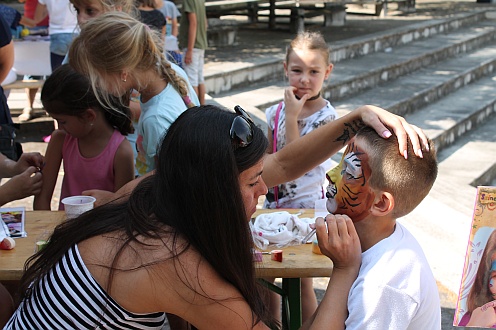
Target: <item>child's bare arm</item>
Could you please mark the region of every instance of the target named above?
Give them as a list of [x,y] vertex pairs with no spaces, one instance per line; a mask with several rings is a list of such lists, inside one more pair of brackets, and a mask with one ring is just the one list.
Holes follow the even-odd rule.
[[95,189],[91,190],[83,191],[82,195],[92,196],[96,198],[95,206],[100,206],[118,199],[127,199],[129,195],[138,184],[145,178],[151,175],[155,174],[155,170],[154,170],[144,175],[134,179],[123,186],[117,191],[114,193],[102,190]]
[[117,150],[114,159],[114,192],[118,190],[123,186],[130,181],[134,180],[134,156],[133,152],[132,147],[128,140],[124,139]]
[[36,210],[51,210],[51,201],[55,185],[57,181],[59,171],[62,159],[62,149],[66,133],[60,130],[55,130],[53,133],[47,148],[45,156],[45,165],[42,170],[43,178],[43,183],[40,194],[34,196],[33,209]]

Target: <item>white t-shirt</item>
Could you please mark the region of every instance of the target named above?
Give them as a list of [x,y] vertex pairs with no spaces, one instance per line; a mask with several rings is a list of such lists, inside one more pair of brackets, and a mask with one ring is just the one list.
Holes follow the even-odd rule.
[[387,329],[436,330],[441,329],[441,310],[438,290],[436,282],[422,249],[416,240],[407,229],[397,222],[394,233],[376,244],[362,254],[362,262],[358,276],[351,288],[348,298],[348,307],[349,315],[345,323],[347,330],[356,329]]
[[77,18],[76,13],[69,1],[70,0],[38,0],[39,4],[46,5],[49,16],[49,34],[70,33],[77,33]]
[[[162,12],[167,21],[166,28],[166,36],[171,36],[172,28],[171,24],[171,20],[176,19],[178,19],[181,15],[181,13],[173,2],[166,0],[163,1],[163,5],[161,8],[157,9]],[[177,44],[177,39],[176,42]]]
[[166,18],[176,19],[181,16],[181,14],[174,3],[168,0],[164,0],[163,2],[163,6],[157,10],[160,10]]

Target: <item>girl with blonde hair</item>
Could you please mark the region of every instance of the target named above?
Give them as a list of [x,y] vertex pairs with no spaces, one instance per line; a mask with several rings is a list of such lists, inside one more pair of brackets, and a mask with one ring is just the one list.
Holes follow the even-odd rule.
[[140,95],[141,114],[137,126],[137,143],[138,155],[136,161],[136,168],[139,175],[146,174],[155,168],[157,145],[170,126],[180,114],[189,108],[199,104],[197,97],[184,72],[177,66],[167,61],[164,57],[159,36],[144,24],[125,13],[119,12],[107,12],[85,23],[80,35],[75,39],[69,53],[70,63],[76,70],[89,78],[93,90],[101,102],[111,108],[109,100],[111,96],[123,97],[133,90],[139,91]]

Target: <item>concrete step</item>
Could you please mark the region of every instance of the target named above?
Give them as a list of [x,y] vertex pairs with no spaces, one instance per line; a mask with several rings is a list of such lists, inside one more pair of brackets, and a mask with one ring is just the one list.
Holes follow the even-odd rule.
[[[382,51],[389,48],[432,37],[433,35],[445,33],[486,20],[486,11],[478,11],[458,14],[446,19],[436,19],[410,25],[390,31],[376,33],[335,42],[330,44],[332,50],[331,59],[333,63]],[[270,56],[246,58],[242,61],[230,62],[222,61],[205,64],[205,81],[207,92],[213,96],[227,91],[254,83],[275,79],[283,79],[282,61],[284,60],[284,53],[278,53]]]
[[459,288],[472,218],[476,192],[476,185],[489,185],[493,183],[496,176],[495,166],[496,144],[496,116],[492,116],[482,125],[470,131],[450,146],[438,152],[439,168],[438,177],[428,197],[410,214],[400,220],[415,236],[423,247],[436,279],[456,295]]
[[340,61],[367,55],[374,53],[381,52],[391,47],[396,47],[420,40],[427,39],[438,34],[445,34],[461,28],[471,26],[487,18],[486,11],[478,10],[473,12],[455,14],[452,17],[440,19],[432,19],[425,22],[416,23],[403,27],[397,28],[392,31],[388,31],[336,42],[331,44],[332,53],[331,60],[334,64]]
[[[493,20],[487,20],[445,35],[436,35],[431,38],[399,47],[388,53],[377,53],[354,59],[343,61],[336,65],[330,78],[328,86],[323,88],[323,96],[334,101],[353,95],[382,83],[392,80],[451,57],[468,52],[493,42],[496,38],[496,27]],[[256,88],[245,88],[228,92],[215,97],[217,102],[222,103],[230,99],[240,104],[250,105],[263,109],[282,100],[283,90],[287,85],[283,80],[274,83],[258,84]]]
[[410,115],[406,116],[407,121],[422,128],[428,137],[434,140],[439,150],[444,148],[451,144],[464,134],[487,121],[490,117],[494,117],[496,110],[496,74],[494,74],[468,85],[436,102],[429,105]]
[[394,113],[404,116],[414,112],[418,109],[438,100],[462,87],[496,71],[496,43],[492,42],[484,47],[473,52],[440,62],[389,82],[382,84],[372,89],[342,100],[332,102],[339,113],[344,113],[363,104],[378,104]]

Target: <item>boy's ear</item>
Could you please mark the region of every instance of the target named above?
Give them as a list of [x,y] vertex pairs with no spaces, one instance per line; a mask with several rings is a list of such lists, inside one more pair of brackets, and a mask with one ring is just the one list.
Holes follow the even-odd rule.
[[372,215],[379,217],[381,217],[385,216],[391,212],[394,208],[395,203],[394,198],[391,193],[382,191],[378,191],[380,192],[376,192],[375,197],[373,204],[370,209]]
[[286,78],[288,75],[287,64],[285,60],[283,63],[283,65]]

